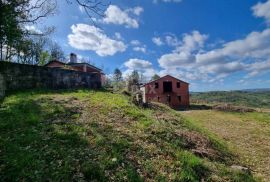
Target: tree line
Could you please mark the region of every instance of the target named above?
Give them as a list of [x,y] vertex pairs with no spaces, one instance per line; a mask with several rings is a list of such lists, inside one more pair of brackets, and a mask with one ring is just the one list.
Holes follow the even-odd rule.
[[[107,79],[106,87],[111,87],[116,91],[121,91],[126,90],[130,92],[135,92],[139,89],[140,85],[141,84],[145,83],[149,80],[146,79],[144,75],[136,70],[134,70],[124,78],[122,73],[120,69],[118,68],[116,68],[113,73],[112,77]],[[156,74],[152,76],[151,81],[155,80],[160,78],[160,76]]]
[[[43,27],[39,29],[36,29],[36,25],[40,25],[44,19],[55,14],[57,7],[57,3],[61,0],[1,0],[0,3],[0,61],[9,61],[27,64],[42,65],[52,59],[56,59],[61,60],[65,59],[65,54],[60,45],[50,39],[50,35],[54,32],[55,28],[53,27]],[[88,17],[92,20],[94,16],[102,16],[107,5],[105,0],[65,0],[67,4],[71,4],[75,3],[84,9]]]

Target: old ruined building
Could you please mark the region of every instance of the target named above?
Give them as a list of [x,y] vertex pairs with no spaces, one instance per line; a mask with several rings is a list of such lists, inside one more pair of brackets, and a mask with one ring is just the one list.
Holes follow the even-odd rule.
[[72,54],[70,62],[66,64],[62,62],[55,60],[51,62],[44,66],[31,65],[9,62],[4,61],[0,61],[0,100],[6,95],[4,94],[12,91],[28,89],[37,89],[35,88],[43,89],[43,88],[56,90],[61,89],[74,89],[78,88],[97,89],[101,88],[103,83],[104,83],[105,77],[101,69],[95,67],[89,64],[85,63],[77,63],[75,54]]
[[67,63],[62,62],[58,60],[53,60],[48,63],[45,65],[44,66],[51,68],[58,68],[77,71],[88,73],[94,73],[98,75],[101,81],[102,86],[105,82],[105,75],[101,69],[94,66],[90,64],[86,63],[79,63],[77,60],[77,55],[73,53],[71,53],[70,56],[70,61]]
[[189,83],[188,83],[176,78],[169,75],[164,76],[158,79],[145,84],[141,87],[141,90],[143,94],[143,102],[151,102],[151,101],[164,103],[175,109],[185,108],[189,106]]

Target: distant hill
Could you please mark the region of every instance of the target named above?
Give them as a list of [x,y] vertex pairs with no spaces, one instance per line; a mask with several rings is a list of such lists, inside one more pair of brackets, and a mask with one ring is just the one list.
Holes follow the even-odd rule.
[[270,88],[256,88],[254,89],[246,89],[240,90],[238,91],[252,92],[270,92]]
[[248,107],[265,108],[270,108],[270,89],[266,88],[264,89],[250,89],[234,91],[220,91],[200,92],[192,92],[191,95],[191,102],[195,103],[195,102],[212,104],[221,103],[228,103],[236,105],[244,106]]

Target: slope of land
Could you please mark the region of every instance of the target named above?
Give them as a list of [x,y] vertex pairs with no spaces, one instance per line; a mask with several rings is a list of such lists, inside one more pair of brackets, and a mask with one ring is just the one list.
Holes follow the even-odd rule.
[[270,113],[260,113],[256,112],[248,113],[236,113],[224,112],[209,110],[203,110],[199,111],[193,111],[185,112],[184,115],[192,120],[198,126],[200,126],[210,131],[220,138],[228,142],[229,145],[235,153],[237,153],[244,165],[249,166],[257,176],[261,177],[266,182],[270,181]]
[[266,90],[252,91],[223,91],[203,92],[195,92],[191,94],[191,101],[194,103],[219,104],[217,103],[227,103],[235,105],[250,107],[261,108],[270,108],[270,91]]
[[0,107],[0,181],[125,181],[248,181],[254,181],[253,177],[246,172],[232,169],[230,165],[241,165],[237,157],[231,154],[224,143],[216,139],[209,134],[203,131],[188,121],[178,113],[164,106],[155,105],[150,109],[142,109],[132,104],[127,96],[101,91],[85,91],[57,92],[46,93],[37,91],[16,93],[5,98]]

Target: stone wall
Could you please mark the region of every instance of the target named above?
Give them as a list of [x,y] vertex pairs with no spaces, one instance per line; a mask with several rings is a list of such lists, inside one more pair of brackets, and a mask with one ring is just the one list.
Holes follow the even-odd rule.
[[62,89],[85,88],[101,88],[101,81],[99,75],[92,73],[87,73],[69,70],[65,70],[57,68],[50,68],[46,67],[29,65],[13,63],[0,61],[0,98],[2,93],[15,90],[26,89],[40,88],[57,89]]

